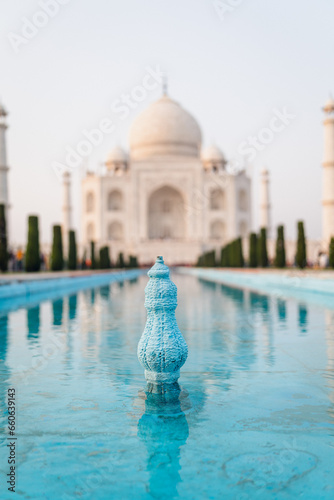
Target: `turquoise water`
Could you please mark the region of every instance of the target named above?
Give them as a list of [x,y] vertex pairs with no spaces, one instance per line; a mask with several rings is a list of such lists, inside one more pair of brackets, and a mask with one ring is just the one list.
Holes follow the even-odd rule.
[[[69,296],[55,297],[14,310],[0,312],[1,456],[1,499],[184,499],[334,499],[334,307],[317,302],[259,294],[199,280],[193,276],[173,275],[178,291],[177,321],[189,347],[189,357],[181,373],[182,392],[178,400],[146,395],[143,370],[137,361],[136,348],[145,324],[144,291],[146,275],[125,283],[116,283]],[[8,471],[5,428],[7,424],[6,404],[7,390],[15,387],[17,400],[17,470],[16,493],[7,492],[4,479]]]

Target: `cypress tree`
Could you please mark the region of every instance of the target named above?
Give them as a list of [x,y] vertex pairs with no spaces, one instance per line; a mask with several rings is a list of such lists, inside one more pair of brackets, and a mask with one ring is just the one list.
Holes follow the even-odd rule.
[[105,254],[105,247],[101,247],[99,250],[99,259],[100,269],[106,269]]
[[8,267],[8,260],[9,254],[8,256],[7,239],[6,216],[5,212],[5,208],[4,204],[0,204],[0,270],[4,272],[7,271]]
[[231,265],[233,268],[238,267],[238,244],[237,240],[233,240],[231,244],[231,255],[232,261]]
[[244,261],[242,243],[242,239],[240,236],[236,241],[236,248],[237,252],[236,255],[237,255],[238,267],[244,267]]
[[332,237],[330,241],[329,250],[329,266],[330,268],[334,268],[334,237]]
[[215,250],[214,250],[210,252],[210,267],[216,267],[216,254]]
[[110,268],[110,264],[109,247],[107,246],[105,246],[104,251],[104,261],[105,269],[109,269]]
[[282,225],[277,227],[277,232],[276,249],[275,266],[279,268],[283,268],[286,267],[286,260],[285,247],[284,232],[284,228]]
[[51,259],[51,271],[58,271],[62,270],[64,266],[63,253],[61,226],[59,225],[53,225],[53,241]]
[[221,267],[225,267],[226,263],[225,265],[225,247],[223,247],[221,248],[220,265]]
[[28,239],[26,251],[25,262],[25,270],[28,272],[36,272],[40,270],[41,261],[40,260],[39,230],[38,225],[38,216],[28,216]]
[[109,247],[107,246],[100,248],[100,269],[110,269],[111,265],[109,253]]
[[234,241],[233,241],[229,243],[228,248],[228,259],[229,267],[235,267],[234,258]]
[[305,268],[307,264],[306,250],[306,246],[304,229],[304,225],[302,221],[298,221],[298,235],[297,244],[296,261],[296,265],[301,269]]
[[226,246],[225,244],[224,251],[225,256],[224,259],[225,263],[225,267],[229,267],[229,244],[227,244]]
[[233,267],[233,242],[230,242],[228,245],[228,267]]
[[91,255],[91,269],[93,270],[97,269],[97,263],[95,255],[95,242],[91,241],[90,245]]
[[234,267],[239,267],[239,248],[238,239],[235,239],[233,243],[234,245]]
[[223,252],[224,258],[224,262],[223,266],[226,267],[228,267],[229,263],[228,256],[228,248],[226,244],[223,250],[224,254]]
[[249,243],[249,267],[254,268],[256,268],[258,264],[258,255],[257,242],[258,238],[256,233],[252,233],[250,234]]
[[257,262],[259,267],[261,267],[261,230],[260,232],[257,236]]
[[74,230],[70,230],[69,233],[69,243],[68,264],[68,269],[71,270],[76,270],[77,268],[77,250],[75,232]]
[[232,267],[233,263],[233,253],[232,242],[229,242],[227,246],[227,267]]
[[137,257],[135,256],[130,255],[129,258],[129,262],[128,267],[131,268],[137,268],[138,266]]
[[264,267],[262,268],[268,267],[268,262],[267,245],[267,241],[266,228],[261,228],[260,233],[258,244],[258,250],[259,254],[258,256],[258,260],[260,267]]
[[83,253],[83,256],[81,262],[81,269],[85,270],[86,269],[87,269],[86,261],[87,259],[87,255],[86,248]]
[[120,252],[118,255],[117,263],[116,267],[119,268],[124,268],[125,266],[124,257],[123,252]]

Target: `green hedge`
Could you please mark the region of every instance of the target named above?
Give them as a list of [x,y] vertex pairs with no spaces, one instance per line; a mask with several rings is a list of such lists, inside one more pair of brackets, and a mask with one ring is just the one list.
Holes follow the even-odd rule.
[[90,253],[91,265],[91,269],[94,270],[98,268],[98,267],[95,254],[95,242],[91,241],[90,246]]
[[267,242],[267,235],[266,228],[261,228],[260,233],[258,239],[258,263],[260,267],[264,268],[268,267],[269,261],[268,263]]
[[330,268],[334,268],[334,237],[332,237],[330,241],[329,248],[329,266]]
[[284,231],[284,227],[281,225],[282,226],[278,226],[277,230],[276,251],[275,262],[275,266],[279,268],[283,268],[286,267],[286,259],[285,246]]
[[6,217],[5,208],[4,204],[0,204],[0,269],[3,273],[4,272],[8,270],[8,257],[9,259],[7,244],[7,236]]
[[28,272],[36,272],[40,270],[41,263],[40,256],[39,230],[38,220],[38,216],[28,216],[28,238],[25,259],[25,270]]
[[258,267],[258,254],[257,252],[258,238],[256,233],[251,233],[249,237],[249,267],[254,268]]
[[304,225],[302,221],[299,221],[298,224],[297,228],[298,232],[297,244],[296,255],[296,265],[301,269],[305,268],[307,264],[306,247],[305,234],[304,229]]
[[116,264],[116,268],[124,268],[125,266],[125,264],[123,252],[120,252],[118,255],[118,256]]
[[77,247],[76,242],[75,231],[74,230],[70,230],[68,235],[69,239],[68,260],[68,269],[71,270],[76,270],[77,268]]
[[53,225],[53,240],[51,258],[51,271],[58,271],[63,270],[64,265],[63,252],[62,234],[60,225]]
[[101,247],[99,252],[100,258],[100,269],[110,269],[111,267],[111,265],[109,253],[109,247],[107,246],[103,246],[105,247]]
[[138,261],[136,256],[131,255],[129,256],[128,267],[131,268],[138,268]]

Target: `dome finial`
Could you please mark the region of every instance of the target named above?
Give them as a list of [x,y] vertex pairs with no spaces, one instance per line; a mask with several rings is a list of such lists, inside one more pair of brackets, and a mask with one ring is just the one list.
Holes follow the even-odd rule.
[[163,96],[167,96],[168,94],[168,78],[166,74],[164,74],[162,78],[162,92]]
[[331,93],[329,93],[329,98],[326,103],[324,107],[322,108],[323,110],[326,114],[330,114],[334,112],[334,101]]
[[8,114],[2,102],[1,95],[0,98],[0,117],[4,117],[5,118]]

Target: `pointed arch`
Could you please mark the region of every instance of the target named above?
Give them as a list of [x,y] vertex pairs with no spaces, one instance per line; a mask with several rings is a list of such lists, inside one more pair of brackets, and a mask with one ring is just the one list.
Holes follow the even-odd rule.
[[167,185],[155,190],[150,196],[148,202],[148,237],[151,239],[180,239],[184,238],[185,232],[185,209],[183,196],[179,190],[173,187]]

